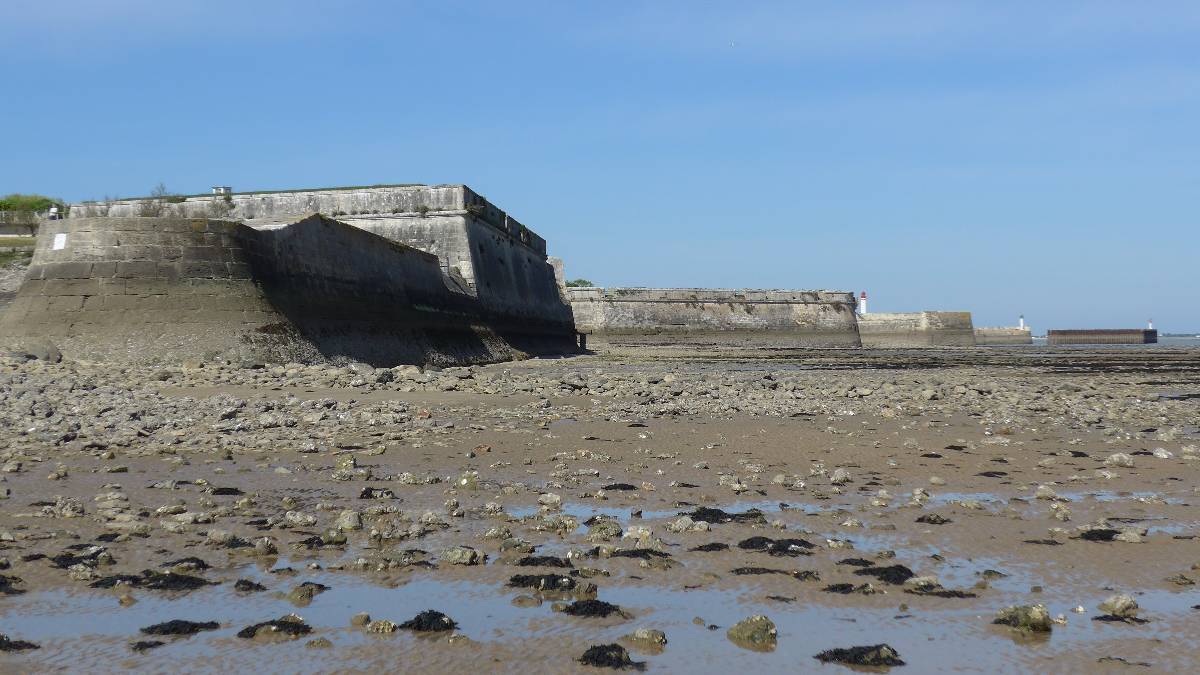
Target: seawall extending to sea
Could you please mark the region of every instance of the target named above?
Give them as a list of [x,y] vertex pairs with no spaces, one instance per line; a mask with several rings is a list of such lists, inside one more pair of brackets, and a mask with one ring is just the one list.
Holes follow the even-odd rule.
[[906,313],[869,313],[857,317],[862,346],[867,347],[899,348],[918,347],[951,346],[969,347],[977,345],[970,312],[921,311]]
[[583,287],[562,289],[572,308],[577,331],[603,338],[617,338],[628,341],[637,337],[739,339],[758,337],[796,346],[847,347],[860,346],[853,295],[847,292],[734,289],[661,288],[607,288]]
[[1047,345],[1094,345],[1117,344],[1153,344],[1158,342],[1158,331],[1154,329],[1060,329],[1047,331]]
[[[550,267],[545,265],[554,302],[527,300],[518,289],[494,289],[482,294],[446,275],[437,256],[324,216],[312,214],[282,222],[253,226],[232,220],[176,217],[75,217],[43,224],[28,276],[11,304],[0,316],[0,343],[19,346],[22,341],[50,339],[67,357],[99,361],[176,362],[191,359],[223,359],[262,362],[364,361],[373,365],[428,364],[449,365],[504,360],[532,353],[573,351],[575,338],[569,308],[559,299]],[[493,301],[508,294],[520,301]]]
[[983,327],[974,329],[976,345],[985,346],[1028,345],[1033,343],[1032,334],[1029,328],[1011,327]]

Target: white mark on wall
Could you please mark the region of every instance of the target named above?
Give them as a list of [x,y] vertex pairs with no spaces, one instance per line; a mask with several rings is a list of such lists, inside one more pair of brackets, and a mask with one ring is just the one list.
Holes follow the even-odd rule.
[[67,241],[67,237],[66,233],[59,233],[55,234],[53,242],[53,250],[60,250],[65,249]]

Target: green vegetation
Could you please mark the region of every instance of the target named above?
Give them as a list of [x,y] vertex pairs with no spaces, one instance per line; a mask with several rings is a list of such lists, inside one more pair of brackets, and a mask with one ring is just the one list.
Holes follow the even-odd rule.
[[0,238],[0,248],[31,246],[36,245],[36,237],[32,236],[4,236]]
[[63,218],[66,214],[66,205],[60,200],[42,195],[12,193],[0,199],[0,210],[3,214],[0,218],[0,222],[19,225],[23,227],[32,235],[36,233],[38,225],[37,214],[46,212],[51,208],[57,206]]
[[597,286],[592,281],[581,278],[568,281],[564,284],[568,287],[592,287]]
[[27,263],[32,257],[33,253],[32,251],[18,251],[14,252],[0,252],[0,267],[6,266],[12,263],[19,261]]
[[41,195],[31,194],[21,194],[13,193],[0,199],[0,211],[24,212],[37,213],[48,211],[52,207],[57,206],[64,211],[64,203],[60,200]]
[[139,202],[137,208],[137,215],[144,217],[159,217],[164,215],[165,210],[165,204],[171,201],[176,196],[169,193],[164,183],[160,182],[150,193],[150,197]]

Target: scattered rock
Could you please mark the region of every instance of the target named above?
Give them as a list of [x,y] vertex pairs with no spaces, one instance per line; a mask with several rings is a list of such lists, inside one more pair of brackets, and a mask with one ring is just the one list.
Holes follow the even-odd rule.
[[813,657],[824,663],[839,663],[852,666],[873,667],[889,667],[905,665],[898,652],[887,644],[879,644],[868,646],[857,646],[846,648],[835,648],[821,652]]
[[728,639],[739,646],[756,651],[771,651],[775,649],[777,642],[777,632],[775,624],[768,618],[762,615],[756,615],[743,620],[731,627],[727,632]]
[[1026,605],[1012,606],[1002,609],[992,623],[994,624],[1007,625],[1020,630],[1032,632],[1049,632],[1053,629],[1050,615],[1045,606],[1040,604],[1034,605]]

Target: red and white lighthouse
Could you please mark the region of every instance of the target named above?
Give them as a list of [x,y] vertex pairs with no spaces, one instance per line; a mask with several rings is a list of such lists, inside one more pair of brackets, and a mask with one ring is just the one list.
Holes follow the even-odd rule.
[[859,298],[858,303],[858,315],[867,315],[867,293],[864,291],[862,291]]

